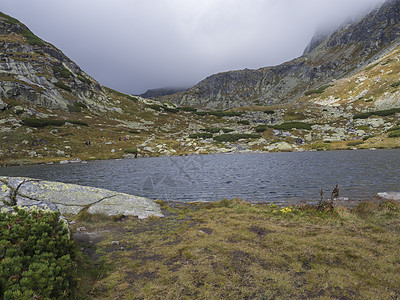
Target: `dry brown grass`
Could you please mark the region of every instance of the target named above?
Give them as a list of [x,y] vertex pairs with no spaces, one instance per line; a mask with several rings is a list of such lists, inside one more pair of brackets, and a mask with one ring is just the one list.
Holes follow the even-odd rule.
[[[124,299],[304,299],[312,298],[335,299],[392,299],[400,297],[400,284],[398,246],[400,239],[399,204],[363,204],[353,211],[337,207],[333,213],[319,212],[313,208],[293,209],[285,213],[278,207],[267,205],[255,205],[237,200],[223,201],[213,204],[163,205],[168,217],[140,220],[129,218],[116,222],[109,221],[80,223],[73,226],[86,226],[89,231],[110,230],[96,246],[96,258],[100,256],[107,267],[91,286],[81,289],[83,299],[87,296],[85,290],[91,289],[93,298],[103,299],[110,297]],[[115,240],[119,241],[118,245],[110,243]]]

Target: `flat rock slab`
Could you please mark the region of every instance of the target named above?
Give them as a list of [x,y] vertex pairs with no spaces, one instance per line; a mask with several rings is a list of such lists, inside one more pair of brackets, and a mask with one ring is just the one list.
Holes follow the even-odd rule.
[[163,216],[159,205],[147,198],[97,188],[65,183],[39,180],[35,179],[20,177],[10,177],[0,176],[0,207],[6,205],[6,203],[14,202],[18,205],[23,206],[28,206],[35,205],[39,203],[52,203],[56,205],[59,211],[63,214],[78,214],[82,209],[87,208],[89,213],[100,213],[108,215],[132,215],[141,218],[146,218],[150,216]]

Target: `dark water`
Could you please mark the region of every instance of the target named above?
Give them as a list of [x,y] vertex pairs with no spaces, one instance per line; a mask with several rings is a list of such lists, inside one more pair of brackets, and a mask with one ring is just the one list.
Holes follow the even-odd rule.
[[213,201],[237,197],[255,202],[265,202],[288,203],[307,200],[311,202],[318,200],[320,188],[324,189],[328,198],[334,186],[339,183],[340,196],[356,200],[369,199],[378,192],[389,191],[400,191],[400,150],[386,150],[372,151],[357,151],[282,153],[221,155],[175,157],[147,158],[126,160],[92,161],[86,164],[44,165],[0,168],[0,175],[13,176],[22,176],[98,187],[156,199],[183,201]]

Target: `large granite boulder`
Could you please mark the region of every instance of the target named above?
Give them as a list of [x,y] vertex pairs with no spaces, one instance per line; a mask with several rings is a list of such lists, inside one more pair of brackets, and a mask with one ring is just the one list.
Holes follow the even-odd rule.
[[378,199],[385,200],[400,201],[400,192],[380,192],[382,193],[377,193],[377,195],[376,195]]
[[76,214],[85,209],[90,213],[100,213],[108,215],[132,215],[142,219],[151,216],[163,216],[159,205],[149,199],[102,189],[58,182],[54,182],[20,177],[0,177],[0,207],[3,211],[8,207],[15,205],[23,207],[39,206],[44,205],[52,210],[56,207],[62,214]]

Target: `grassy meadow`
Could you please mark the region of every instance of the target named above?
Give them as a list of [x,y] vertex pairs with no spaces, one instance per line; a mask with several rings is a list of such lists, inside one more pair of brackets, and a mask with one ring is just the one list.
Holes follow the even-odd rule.
[[399,254],[400,234],[400,202],[363,202],[353,209],[340,207],[324,211],[305,205],[283,208],[270,204],[253,204],[234,199],[211,203],[161,203],[166,217],[141,220],[131,217],[111,217],[83,214],[69,218],[76,221],[72,226],[74,237],[82,251],[79,265],[80,283],[75,293],[77,299],[272,299],[398,299],[400,295],[400,258]]

